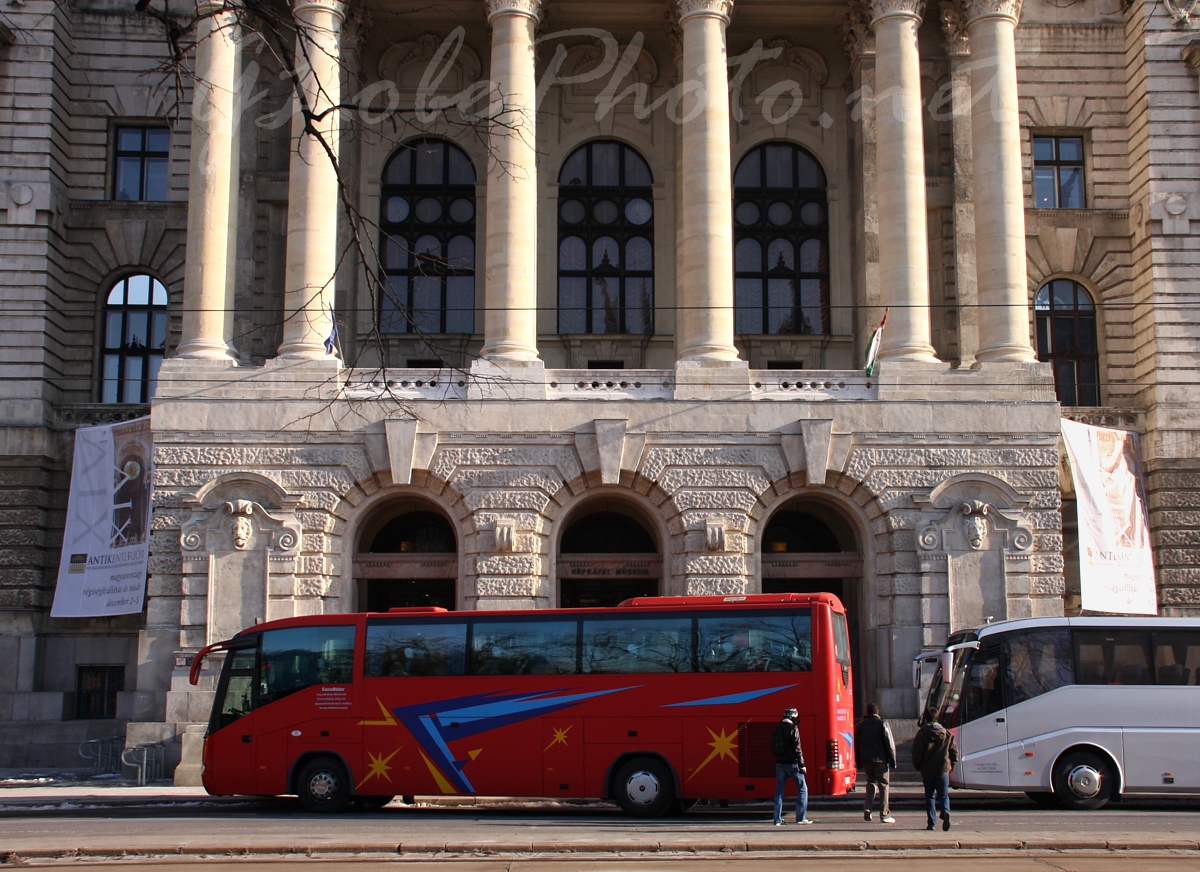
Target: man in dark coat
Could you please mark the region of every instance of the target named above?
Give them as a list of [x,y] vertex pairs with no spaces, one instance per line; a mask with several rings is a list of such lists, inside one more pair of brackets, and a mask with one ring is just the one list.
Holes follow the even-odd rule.
[[936,721],[936,713],[928,711],[923,719],[923,724],[912,742],[912,763],[922,776],[927,817],[927,831],[935,828],[935,814],[940,811],[943,831],[950,829],[949,787],[949,773],[960,757],[953,735]]
[[798,711],[794,708],[788,708],[777,726],[771,742],[771,750],[776,759],[776,788],[774,800],[774,825],[779,826],[784,824],[782,809],[785,789],[788,781],[794,781],[797,788],[796,823],[802,825],[812,824],[814,820],[807,818],[807,802],[808,796],[805,775],[806,769],[797,725]]
[[855,728],[855,757],[865,774],[866,786],[864,808],[864,821],[872,820],[872,808],[877,791],[880,798],[880,822],[886,824],[896,823],[890,813],[890,770],[897,766],[894,738],[889,725],[881,716],[876,703],[869,703],[864,717]]

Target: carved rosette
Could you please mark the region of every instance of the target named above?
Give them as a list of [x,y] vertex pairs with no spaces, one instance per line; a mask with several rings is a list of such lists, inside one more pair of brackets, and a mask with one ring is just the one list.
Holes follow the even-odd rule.
[[960,57],[969,55],[970,49],[965,10],[959,0],[941,0],[939,7],[940,18],[947,54],[952,57]]
[[924,9],[924,0],[870,0],[871,26],[875,27],[883,20],[890,18],[897,17],[915,19],[918,23],[922,20]]
[[722,19],[726,25],[730,22],[734,5],[734,0],[678,0],[678,16],[681,23],[694,16],[716,17]]
[[993,18],[1008,20],[1015,25],[1019,19],[1023,0],[965,0],[965,4],[968,24],[972,24],[982,19]]
[[540,22],[542,15],[542,0],[485,0],[486,14],[489,21],[495,16],[507,14],[523,15]]

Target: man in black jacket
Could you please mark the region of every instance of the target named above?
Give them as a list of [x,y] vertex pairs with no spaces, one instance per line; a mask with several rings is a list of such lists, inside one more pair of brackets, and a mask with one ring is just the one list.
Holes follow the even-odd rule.
[[923,724],[912,742],[912,761],[914,766],[922,775],[927,816],[927,830],[935,829],[935,813],[939,810],[943,830],[950,830],[949,785],[949,774],[959,757],[958,750],[953,735],[936,720],[936,712],[928,711],[923,719]]
[[779,826],[784,824],[782,811],[785,789],[788,781],[795,781],[797,788],[796,823],[802,825],[812,824],[813,820],[806,817],[808,796],[805,775],[805,766],[797,724],[798,712],[795,708],[787,708],[771,740],[771,750],[776,759],[776,790],[774,800],[774,825]]
[[869,703],[864,717],[855,728],[855,755],[865,774],[866,786],[864,808],[864,821],[872,820],[872,808],[876,792],[880,795],[880,822],[886,824],[896,823],[890,812],[890,772],[897,764],[894,739],[889,724],[881,717],[876,703]]

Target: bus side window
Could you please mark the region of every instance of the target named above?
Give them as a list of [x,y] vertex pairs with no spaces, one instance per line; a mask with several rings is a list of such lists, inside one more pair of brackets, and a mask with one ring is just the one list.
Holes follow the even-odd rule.
[[1017,634],[1006,639],[1005,644],[1007,659],[1007,688],[1010,698],[1014,703],[1029,699],[1074,682],[1073,660],[1069,633],[1065,628],[1041,630]]
[[1149,656],[1148,633],[1141,630],[1076,630],[1076,642],[1079,682],[1092,684],[1099,683],[1130,685],[1154,684],[1154,679]]
[[467,626],[465,621],[437,621],[405,623],[401,620],[383,618],[369,623],[367,631],[365,674],[369,677],[392,676],[435,676],[462,675],[465,671]]
[[970,665],[964,690],[965,700],[965,711],[962,717],[963,723],[980,718],[997,711],[1004,706],[1000,677],[1000,650],[980,651],[975,653]]
[[1153,633],[1155,673],[1159,685],[1186,685],[1192,683],[1193,677],[1200,682],[1200,631],[1172,630]]

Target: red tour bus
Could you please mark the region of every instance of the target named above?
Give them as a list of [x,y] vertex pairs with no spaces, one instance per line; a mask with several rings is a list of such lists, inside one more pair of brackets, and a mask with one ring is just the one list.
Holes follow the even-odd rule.
[[451,612],[436,608],[296,617],[260,624],[199,652],[191,664],[191,682],[197,684],[204,659],[219,651],[225,655],[204,746],[203,785],[211,795],[297,795],[307,810],[337,812],[353,802],[364,808],[380,807],[395,795],[457,795],[611,799],[632,816],[657,816],[696,800],[748,800],[772,798],[775,784],[770,737],[785,708],[795,705],[813,795],[841,794],[854,787],[853,707],[847,623],[843,605],[831,594],[782,594],[727,597],[655,597],[630,599],[616,608]]

